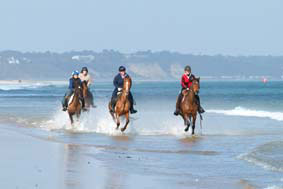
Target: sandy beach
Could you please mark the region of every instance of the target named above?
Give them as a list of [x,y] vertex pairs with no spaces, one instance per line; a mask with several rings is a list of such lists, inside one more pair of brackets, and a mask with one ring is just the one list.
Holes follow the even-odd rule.
[[[209,178],[204,181],[198,180],[188,173],[176,175],[160,171],[165,167],[158,167],[158,160],[152,165],[153,167],[148,166],[148,161],[153,159],[154,155],[146,158],[142,155],[132,155],[132,153],[126,151],[122,152],[117,149],[113,149],[102,146],[97,147],[89,145],[79,144],[65,143],[58,141],[52,136],[47,133],[41,131],[2,124],[0,127],[0,134],[1,158],[0,165],[1,169],[0,176],[0,188],[13,189],[11,188],[20,189],[39,188],[46,189],[50,188],[71,189],[110,188],[194,188],[205,188],[214,183],[215,187],[211,188],[217,188],[220,186],[229,186],[229,188],[241,188],[250,189],[255,188],[243,179],[238,181],[231,179],[224,178],[219,180],[219,178]],[[119,143],[130,143],[133,139],[123,136],[111,138]],[[133,167],[133,162],[138,163],[140,165]],[[70,134],[77,138],[76,134]],[[187,152],[179,152],[182,154]],[[187,180],[182,179],[187,177]]]

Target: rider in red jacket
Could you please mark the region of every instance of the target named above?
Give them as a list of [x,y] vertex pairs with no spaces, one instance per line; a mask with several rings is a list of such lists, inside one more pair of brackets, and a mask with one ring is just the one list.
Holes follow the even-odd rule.
[[[175,116],[179,115],[180,111],[180,104],[182,100],[183,96],[182,94],[183,90],[186,90],[190,88],[192,84],[192,82],[195,78],[195,77],[191,72],[191,68],[190,66],[186,66],[184,70],[184,74],[182,75],[181,82],[182,89],[177,99],[176,105],[176,109],[174,113]],[[197,102],[198,106],[198,111],[200,114],[205,112],[203,108],[201,107],[200,103],[200,99],[198,95],[196,95]]]

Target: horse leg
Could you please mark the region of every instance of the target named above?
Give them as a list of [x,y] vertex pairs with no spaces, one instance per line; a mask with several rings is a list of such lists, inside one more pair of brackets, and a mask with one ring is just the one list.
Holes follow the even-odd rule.
[[192,128],[192,135],[196,134],[195,133],[194,130],[195,130],[195,126],[197,114],[193,114],[192,117],[193,117]]
[[129,112],[125,114],[126,122],[125,126],[122,128],[121,127],[121,131],[124,132],[126,129],[130,121],[129,120]]
[[77,121],[79,121],[80,117],[80,112],[77,112],[76,115]]
[[71,123],[72,127],[73,126],[74,120],[73,121],[73,117],[69,112],[69,116]]
[[190,126],[190,122],[188,118],[188,115],[186,114],[183,115],[184,123],[186,127],[184,131],[187,132],[188,131]]
[[117,124],[116,130],[119,129],[120,123],[120,119],[119,115],[116,114],[116,126]]

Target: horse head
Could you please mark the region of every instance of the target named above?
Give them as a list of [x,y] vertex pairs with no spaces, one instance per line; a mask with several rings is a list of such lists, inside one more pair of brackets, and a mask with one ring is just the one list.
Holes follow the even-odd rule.
[[126,94],[127,95],[128,95],[132,84],[131,78],[128,76],[124,78],[124,81],[123,90]]
[[198,94],[200,89],[200,78],[195,78],[192,82],[192,84],[190,90],[191,90],[196,94]]
[[82,89],[83,97],[86,98],[88,94],[88,82],[87,81],[83,81],[82,84]]
[[75,87],[74,91],[74,95],[78,97],[81,97],[82,93],[82,91],[81,87]]

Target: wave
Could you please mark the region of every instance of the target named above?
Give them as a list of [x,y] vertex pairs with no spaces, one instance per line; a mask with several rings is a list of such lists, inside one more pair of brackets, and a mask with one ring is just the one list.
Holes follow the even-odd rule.
[[273,185],[274,186],[269,186],[264,189],[283,189],[283,186],[279,186]]
[[35,89],[45,87],[58,86],[62,86],[67,84],[65,82],[53,81],[49,81],[35,82],[27,81],[29,82],[24,82],[20,83],[16,82],[12,82],[0,83],[0,90],[6,91],[17,90],[24,90]]
[[207,110],[208,113],[214,113],[228,115],[233,116],[237,116],[254,117],[267,118],[278,121],[283,121],[283,112],[273,112],[258,110],[247,109],[242,107],[236,107],[236,108],[229,110],[217,110],[215,109]]
[[36,83],[32,84],[14,84],[0,85],[0,90],[6,91],[17,90],[33,89],[37,89],[38,88],[51,86],[51,84],[41,83]]
[[283,155],[282,157],[283,149],[283,141],[276,141],[274,142],[270,142],[257,147],[252,152],[244,154],[239,155],[238,158],[255,164],[264,168],[265,169],[273,171],[282,172],[283,172]]

